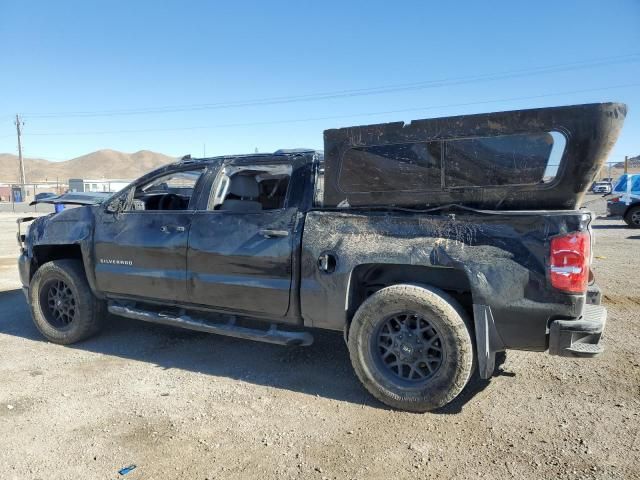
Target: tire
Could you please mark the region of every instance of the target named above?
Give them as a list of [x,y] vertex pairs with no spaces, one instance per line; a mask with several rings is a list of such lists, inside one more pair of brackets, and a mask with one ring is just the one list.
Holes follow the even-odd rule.
[[[465,312],[455,300],[439,289],[423,286],[400,284],[381,289],[366,300],[357,311],[350,326],[348,344],[352,364],[358,377],[366,389],[381,402],[393,408],[416,412],[424,412],[442,407],[452,401],[463,389],[471,377],[474,367],[474,348],[469,321]],[[407,365],[413,362],[413,368]]]
[[634,206],[627,211],[624,217],[624,220],[630,228],[640,228],[640,206]]
[[98,332],[102,325],[106,310],[105,303],[94,296],[90,288],[81,262],[77,260],[65,259],[45,263],[36,271],[30,283],[29,294],[30,305],[33,319],[37,328],[49,341],[59,344],[72,344],[90,337]]

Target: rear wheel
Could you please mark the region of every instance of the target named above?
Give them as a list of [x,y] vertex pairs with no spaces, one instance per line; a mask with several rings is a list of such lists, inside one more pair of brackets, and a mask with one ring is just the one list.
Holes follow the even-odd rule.
[[394,285],[378,291],[363,303],[356,313],[350,327],[348,344],[352,363],[357,375],[367,390],[382,402],[392,407],[411,411],[422,412],[442,407],[454,399],[467,384],[473,369],[473,344],[465,312],[456,301],[445,293],[435,288],[411,285]]
[[624,219],[628,226],[632,228],[640,228],[640,206],[635,206],[630,208],[625,215]]
[[34,322],[39,331],[51,342],[62,344],[71,344],[87,338],[99,331],[105,314],[105,304],[94,296],[88,284],[81,262],[77,260],[66,259],[45,263],[38,269],[34,275],[29,288],[30,305]]

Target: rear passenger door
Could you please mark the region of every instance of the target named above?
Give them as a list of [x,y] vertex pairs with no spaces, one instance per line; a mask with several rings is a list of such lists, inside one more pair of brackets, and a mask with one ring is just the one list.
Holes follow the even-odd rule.
[[291,165],[274,163],[222,168],[213,183],[206,209],[195,213],[192,222],[187,257],[187,285],[189,302],[229,311],[253,313],[260,316],[283,317],[289,308],[292,273],[292,258],[294,235],[298,209],[289,204]]

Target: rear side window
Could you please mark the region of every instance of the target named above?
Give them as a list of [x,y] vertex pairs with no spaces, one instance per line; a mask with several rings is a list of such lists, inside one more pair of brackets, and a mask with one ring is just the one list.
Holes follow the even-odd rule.
[[208,206],[208,210],[216,210],[231,211],[237,213],[253,213],[268,210],[273,210],[285,208],[292,169],[290,165],[257,165],[242,167],[226,167],[221,173],[212,190]]
[[542,132],[538,133],[399,144],[357,147],[347,150],[343,156],[339,178],[339,188],[346,193],[401,191],[430,191],[459,188],[539,184],[550,182],[556,175],[566,142],[564,136],[556,132]]

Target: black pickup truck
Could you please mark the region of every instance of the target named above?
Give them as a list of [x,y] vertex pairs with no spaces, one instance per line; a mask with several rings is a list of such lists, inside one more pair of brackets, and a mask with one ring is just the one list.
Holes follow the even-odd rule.
[[[625,105],[610,103],[492,113],[344,128],[324,131],[324,153],[306,150],[182,160],[149,173],[106,200],[38,218],[21,234],[18,230],[20,275],[36,326],[51,342],[71,344],[98,332],[107,313],[206,332],[287,345],[310,345],[314,328],[343,331],[356,375],[374,396],[391,407],[421,412],[446,405],[462,391],[476,367],[483,379],[493,375],[496,353],[509,349],[547,351],[553,355],[588,357],[599,353],[607,314],[590,271],[593,215],[578,206],[616,140],[626,114]],[[88,204],[90,199],[60,197],[45,202]]]

